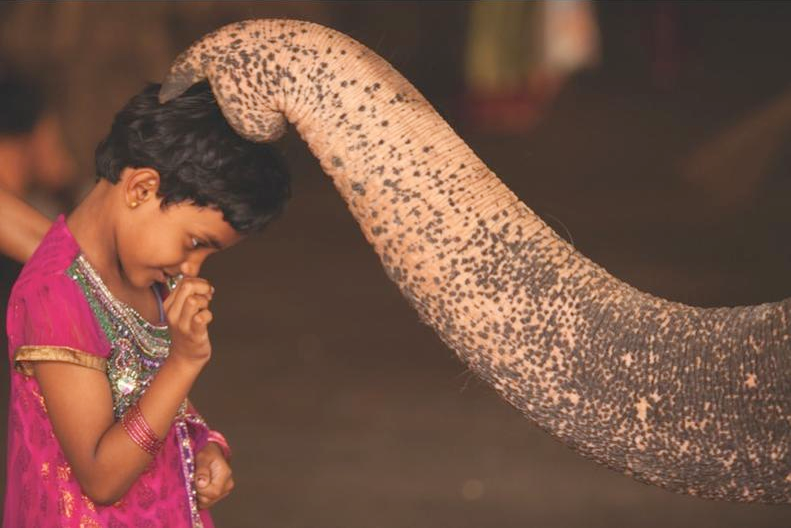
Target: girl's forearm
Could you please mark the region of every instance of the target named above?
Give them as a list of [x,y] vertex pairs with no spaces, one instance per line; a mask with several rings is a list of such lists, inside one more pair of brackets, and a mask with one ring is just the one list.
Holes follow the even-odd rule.
[[[116,422],[102,436],[97,445],[91,467],[82,472],[86,477],[80,480],[81,485],[88,496],[97,502],[104,504],[112,504],[123,496],[151,461],[152,457],[132,440],[120,422]],[[185,400],[195,380],[200,372],[202,365],[190,364],[174,357],[166,360],[144,394],[137,402],[146,421],[158,438],[162,439],[166,436],[181,405]]]
[[4,190],[0,189],[0,252],[19,262],[24,262],[28,260],[51,225],[51,221],[35,209],[17,197]]

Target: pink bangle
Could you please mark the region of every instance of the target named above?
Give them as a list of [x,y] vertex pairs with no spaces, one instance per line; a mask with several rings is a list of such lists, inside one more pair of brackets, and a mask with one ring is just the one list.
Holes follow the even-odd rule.
[[230,460],[231,456],[231,450],[227,441],[225,437],[220,432],[213,430],[209,430],[207,440],[216,444],[219,446],[226,460]]
[[133,442],[150,455],[155,456],[164,443],[159,439],[145,420],[137,402],[128,409],[128,410],[122,418],[121,423],[124,429]]

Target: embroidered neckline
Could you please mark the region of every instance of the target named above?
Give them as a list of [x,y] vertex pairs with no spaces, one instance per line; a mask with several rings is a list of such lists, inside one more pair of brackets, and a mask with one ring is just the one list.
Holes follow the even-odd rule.
[[93,281],[107,300],[116,305],[118,309],[131,313],[141,324],[149,329],[156,331],[168,328],[166,323],[160,324],[155,324],[150,322],[131,306],[118,299],[105,284],[97,270],[92,265],[87,258],[84,253],[80,252],[76,259],[80,264],[92,277]]
[[117,419],[142,395],[157,371],[169,354],[170,341],[168,327],[152,325],[129,306],[115,298],[109,291],[94,268],[90,265],[84,255],[79,254],[68,270],[68,274],[79,285],[111,347],[107,365],[107,374],[112,388],[114,413]]

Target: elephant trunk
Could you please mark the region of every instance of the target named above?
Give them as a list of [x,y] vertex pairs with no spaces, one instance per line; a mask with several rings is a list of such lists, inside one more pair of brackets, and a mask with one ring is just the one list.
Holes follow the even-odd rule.
[[613,278],[562,240],[491,172],[407,80],[380,57],[349,37],[313,23],[273,20],[229,25],[198,42],[177,60],[162,91],[165,100],[207,75],[229,122],[243,135],[255,140],[270,140],[284,132],[284,117],[294,124],[340,192],[390,276],[419,313],[479,376],[541,427],[585,455],[643,481],[677,491],[705,497],[740,501],[791,502],[791,387],[788,301],[751,307],[704,309],[673,303],[642,293]]

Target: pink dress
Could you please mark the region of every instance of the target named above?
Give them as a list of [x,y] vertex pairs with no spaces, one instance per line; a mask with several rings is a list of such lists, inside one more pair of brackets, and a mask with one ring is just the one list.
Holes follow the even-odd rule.
[[32,527],[213,527],[208,511],[197,509],[194,487],[194,454],[205,446],[208,430],[204,421],[187,402],[182,406],[160,450],[149,466],[118,502],[106,506],[95,504],[83,493],[53,431],[39,386],[32,374],[31,362],[45,360],[63,361],[106,372],[112,391],[115,420],[119,420],[129,406],[140,397],[167,356],[169,344],[167,327],[150,324],[128,306],[115,299],[85,258],[61,215],[23,270],[13,288],[8,307],[7,326],[12,375],[8,431],[7,480],[3,525],[7,528]]

